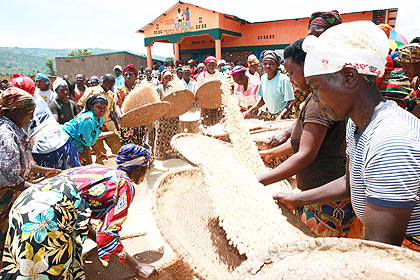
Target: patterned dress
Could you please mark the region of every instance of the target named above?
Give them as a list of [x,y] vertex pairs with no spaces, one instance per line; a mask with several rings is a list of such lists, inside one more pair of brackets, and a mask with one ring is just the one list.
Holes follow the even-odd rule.
[[8,214],[13,203],[19,193],[13,187],[21,184],[25,181],[24,177],[29,174],[30,167],[29,160],[27,153],[27,148],[26,135],[22,128],[20,128],[12,121],[6,117],[0,117],[0,196],[0,258],[2,254],[6,235],[8,227]]
[[39,279],[43,280],[52,279],[64,279],[81,280],[85,279],[82,262],[82,243],[88,234],[88,223],[91,217],[100,221],[97,231],[97,243],[98,255],[103,264],[107,264],[111,254],[115,253],[121,260],[125,260],[126,252],[120,241],[119,232],[128,212],[128,208],[134,198],[135,190],[131,181],[124,172],[100,165],[90,165],[71,170],[67,174],[48,179],[24,191],[14,204],[11,211],[10,220],[11,227],[7,235],[6,244],[0,276],[1,279]]

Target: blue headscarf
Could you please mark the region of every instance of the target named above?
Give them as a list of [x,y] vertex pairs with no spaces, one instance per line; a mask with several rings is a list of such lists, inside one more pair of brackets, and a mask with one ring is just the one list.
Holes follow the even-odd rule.
[[150,150],[144,147],[137,145],[132,144],[128,144],[121,147],[116,158],[116,162],[118,165],[117,169],[127,172],[129,172],[141,166],[148,166],[151,161],[151,157]]
[[34,79],[35,83],[37,80],[41,80],[46,82],[48,87],[50,86],[50,80],[47,75],[46,75],[42,73],[38,73],[38,75],[37,73]]

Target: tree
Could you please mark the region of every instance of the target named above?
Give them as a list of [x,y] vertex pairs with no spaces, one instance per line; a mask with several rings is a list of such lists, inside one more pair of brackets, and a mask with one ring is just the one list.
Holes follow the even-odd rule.
[[77,49],[77,51],[74,50],[69,53],[68,52],[68,56],[80,56],[89,55],[93,54],[93,52],[87,49]]
[[54,68],[54,60],[52,58],[48,58],[45,60],[45,64],[48,69],[47,72],[47,74],[51,76],[55,76],[56,74],[56,72]]
[[166,63],[173,62],[174,62],[174,57],[167,57],[165,60]]

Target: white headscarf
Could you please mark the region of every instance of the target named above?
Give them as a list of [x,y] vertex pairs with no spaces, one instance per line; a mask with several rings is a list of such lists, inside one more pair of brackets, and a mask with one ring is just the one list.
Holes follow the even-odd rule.
[[368,21],[354,21],[356,22],[343,23],[328,29],[322,34],[318,38],[314,36],[308,36],[304,41],[302,45],[303,50],[307,53],[304,68],[304,73],[305,77],[317,75],[334,73],[340,71],[344,66],[349,65],[356,68],[358,73],[379,76],[383,76],[385,69],[386,59],[389,49],[389,45],[388,38],[382,30],[372,22]]
[[63,79],[59,77],[57,77],[53,84],[53,91],[56,92],[56,90],[58,87],[64,85],[62,86],[67,85],[67,82]]

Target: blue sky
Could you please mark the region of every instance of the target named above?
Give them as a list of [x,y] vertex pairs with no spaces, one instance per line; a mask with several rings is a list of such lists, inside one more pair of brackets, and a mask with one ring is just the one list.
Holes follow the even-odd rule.
[[[52,48],[80,48],[97,47],[118,50],[127,50],[146,53],[143,42],[144,36],[134,32],[147,24],[177,2],[173,0],[125,0],[121,1],[109,0],[44,0],[40,1],[26,0],[2,0],[2,25],[6,28],[2,30],[3,36],[0,46],[19,47]],[[185,2],[237,16],[252,22],[310,16],[313,11],[337,9],[341,13],[392,7],[400,9],[397,21],[397,30],[406,36],[408,40],[416,36],[420,36],[420,26],[419,17],[414,13],[420,11],[420,1],[401,0],[397,1],[359,0],[344,1],[338,0],[286,0],[251,0],[191,0]],[[153,54],[168,56],[173,56],[172,44],[155,44],[152,49]]]

